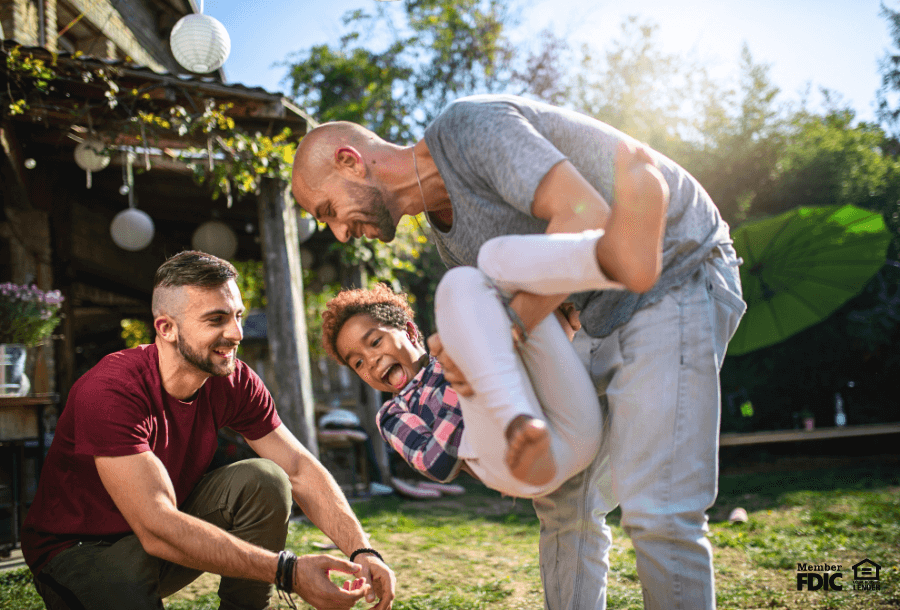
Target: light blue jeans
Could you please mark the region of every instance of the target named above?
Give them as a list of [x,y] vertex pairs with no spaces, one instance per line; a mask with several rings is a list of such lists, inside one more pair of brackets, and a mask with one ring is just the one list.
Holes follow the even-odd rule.
[[696,610],[716,608],[711,546],[707,539],[707,509],[713,504],[717,491],[720,402],[719,373],[728,343],[746,307],[742,299],[736,257],[732,246],[719,246],[689,280],[667,294],[661,301],[637,311],[630,321],[603,339],[589,339],[589,349],[581,352],[600,395],[604,419],[602,446],[593,463],[550,495],[533,500],[541,523],[540,562],[547,610],[601,610],[605,608],[611,534],[604,517],[618,505],[622,508],[622,525],[633,542],[645,608],[655,610]]

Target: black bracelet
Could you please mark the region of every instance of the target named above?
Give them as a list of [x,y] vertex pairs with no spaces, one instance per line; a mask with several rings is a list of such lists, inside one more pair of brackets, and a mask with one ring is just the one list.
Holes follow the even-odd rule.
[[285,591],[291,593],[293,592],[294,569],[297,558],[293,553],[290,553],[287,558],[285,564],[285,573],[284,577],[285,585]]
[[384,560],[380,553],[374,549],[370,548],[361,548],[356,550],[350,555],[349,559],[352,563],[356,557],[361,554],[367,553],[375,556],[384,563]]
[[279,598],[286,602],[292,608],[297,608],[291,596],[293,588],[294,567],[297,559],[296,555],[289,551],[281,551],[278,557],[278,561],[275,584]]
[[278,589],[283,590],[289,593],[292,592],[293,578],[293,569],[297,559],[296,555],[289,551],[281,551],[278,556],[278,563],[276,573],[275,585]]

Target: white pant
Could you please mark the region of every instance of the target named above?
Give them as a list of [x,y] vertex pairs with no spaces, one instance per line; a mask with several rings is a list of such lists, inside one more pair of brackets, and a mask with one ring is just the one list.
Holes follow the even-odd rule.
[[[459,454],[486,485],[513,497],[537,497],[551,492],[591,463],[599,448],[601,436],[601,412],[593,382],[555,317],[549,315],[529,335],[520,354],[513,348],[511,324],[498,289],[508,296],[517,291],[549,295],[621,287],[603,276],[596,261],[596,243],[603,231],[590,231],[578,234],[503,236],[487,241],[479,252],[478,267],[458,267],[447,272],[438,286],[435,300],[436,325],[446,351],[465,375],[475,394],[470,398],[459,397],[465,425]],[[541,486],[531,486],[515,479],[504,461],[507,447],[505,432],[508,423],[522,413],[547,421],[557,473],[551,481]]]

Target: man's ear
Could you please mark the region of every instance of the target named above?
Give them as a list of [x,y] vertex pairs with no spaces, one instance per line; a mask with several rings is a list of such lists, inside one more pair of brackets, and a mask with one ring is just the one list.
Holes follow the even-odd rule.
[[154,328],[158,336],[162,338],[165,341],[173,343],[177,341],[177,326],[173,318],[166,314],[162,314],[154,319]]
[[335,151],[335,162],[339,170],[345,170],[359,176],[364,176],[366,171],[365,166],[363,162],[361,153],[353,146],[339,146]]

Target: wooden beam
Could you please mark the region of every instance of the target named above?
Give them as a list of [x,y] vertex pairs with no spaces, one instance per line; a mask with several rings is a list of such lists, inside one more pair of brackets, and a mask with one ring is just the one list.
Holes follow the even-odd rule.
[[284,181],[268,178],[263,178],[258,199],[259,221],[265,268],[268,334],[270,357],[276,387],[269,388],[273,395],[280,415],[284,423],[309,451],[318,457],[318,447],[315,426],[311,373],[303,296],[302,269],[300,260],[298,231],[293,200],[289,191],[290,185]]
[[19,143],[14,130],[10,128],[8,123],[4,122],[0,124],[0,150],[3,154],[0,158],[0,174],[4,179],[5,193],[9,198],[8,204],[23,209],[29,207],[29,200],[26,186],[27,182],[24,172],[24,160],[21,147]]

